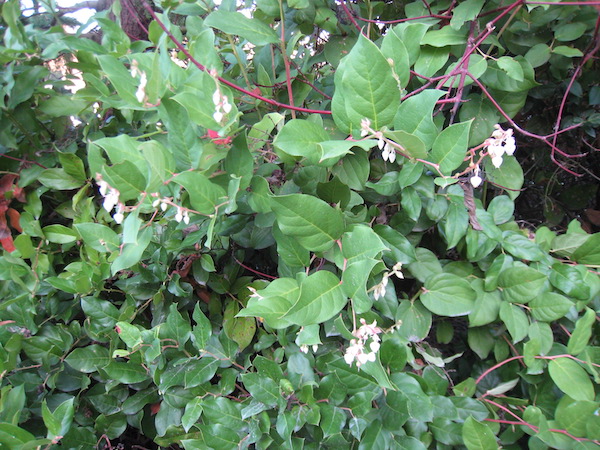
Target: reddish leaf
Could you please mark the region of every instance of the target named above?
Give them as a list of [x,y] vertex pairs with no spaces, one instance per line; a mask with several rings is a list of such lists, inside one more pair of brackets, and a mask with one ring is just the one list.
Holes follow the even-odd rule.
[[24,232],[23,231],[20,225],[20,213],[14,209],[12,208],[8,208],[7,214],[10,220],[10,225],[16,230],[20,233]]
[[12,237],[9,235],[10,236],[0,239],[0,244],[2,245],[3,249],[9,252],[13,252],[16,248],[14,245]]
[[207,137],[211,138],[215,144],[220,145],[227,145],[231,144],[232,139],[230,136],[223,138],[220,137],[217,131],[208,129],[208,132]]

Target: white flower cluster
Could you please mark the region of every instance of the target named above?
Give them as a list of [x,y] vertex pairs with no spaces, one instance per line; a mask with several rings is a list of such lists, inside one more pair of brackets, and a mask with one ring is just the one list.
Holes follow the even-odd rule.
[[103,204],[103,208],[110,214],[115,207],[117,208],[113,217],[116,223],[121,224],[124,219],[125,206],[121,203],[119,201],[120,192],[116,189],[112,187],[104,180],[102,178],[101,174],[96,174],[96,182],[99,188],[99,192],[104,199]]
[[371,128],[371,121],[367,118],[361,119],[361,137],[365,137],[373,133],[378,140],[378,147],[382,152],[382,157],[384,161],[388,161],[392,163],[396,160],[396,153],[392,145],[383,138],[383,134],[380,132],[374,132]]
[[374,287],[374,299],[377,300],[385,295],[388,282],[391,275],[396,275],[400,279],[404,279],[404,275],[401,271],[402,263],[398,261],[393,267],[391,271],[384,273],[382,280],[379,284]]
[[495,130],[492,134],[492,136],[485,141],[484,145],[487,149],[489,155],[491,156],[493,165],[497,168],[499,168],[503,161],[503,155],[506,154],[512,156],[516,149],[515,139],[513,138],[513,129],[503,130],[499,124],[494,125]]
[[[179,223],[183,221],[186,225],[190,223],[190,219],[188,210],[183,208],[179,206],[174,206],[178,209],[175,216],[175,220]],[[160,205],[160,208],[163,212],[167,210],[168,207],[171,202],[169,199],[160,198],[156,198],[152,204],[153,208],[158,208]],[[159,197],[159,193],[155,193],[151,195],[154,197]]]
[[222,94],[218,86],[213,95],[213,102],[215,106],[215,111],[213,115],[214,120],[220,124],[223,119],[225,114],[227,114],[231,111],[232,107],[228,100],[226,96]]
[[[306,354],[308,353],[309,349],[308,345],[301,345],[300,347],[300,351]],[[318,348],[318,344],[313,344],[312,347],[313,352],[317,352]]]
[[[361,326],[352,333],[356,338],[350,341],[350,346],[346,349],[346,353],[344,355],[344,360],[351,366],[355,360],[357,368],[370,361],[373,362],[376,360],[376,354],[380,347],[381,338],[377,335],[383,331],[379,328],[376,321],[371,324],[367,324],[365,319],[360,319]],[[368,351],[364,350],[368,347]]]

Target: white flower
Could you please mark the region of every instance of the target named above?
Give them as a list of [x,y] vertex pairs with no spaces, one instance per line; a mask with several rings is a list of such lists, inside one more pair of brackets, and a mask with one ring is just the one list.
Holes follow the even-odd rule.
[[[358,367],[369,362],[374,362],[376,359],[376,354],[380,347],[380,337],[377,335],[383,331],[377,327],[376,320],[371,324],[367,324],[365,319],[360,319],[361,327],[360,327],[352,333],[357,339],[350,340],[350,344],[344,355],[344,359],[348,365],[352,365],[352,362],[356,362],[356,366]],[[365,345],[369,342],[368,346],[371,351],[369,352],[365,352]]]
[[183,213],[183,221],[186,225],[189,224],[190,220],[189,214],[187,210],[184,210]]
[[386,272],[383,277],[381,282],[377,285],[375,286],[373,294],[374,295],[374,299],[377,300],[380,298],[385,296],[386,291],[386,287],[388,283],[388,278],[389,276]]
[[494,167],[499,168],[501,165],[503,161],[502,155],[492,156],[492,165],[493,163]]
[[109,191],[104,197],[103,207],[107,212],[111,212],[114,207],[119,203],[119,191],[113,188],[110,188]]
[[223,97],[222,106],[223,111],[227,114],[231,111],[232,107],[230,103],[228,101],[226,97]]
[[315,352],[316,353],[318,349],[318,344],[314,344],[312,347],[313,352]]
[[116,213],[113,216],[114,221],[118,224],[121,224],[124,219],[124,214],[120,212]]
[[480,186],[483,180],[482,179],[479,175],[474,175],[474,176],[470,178],[470,182],[474,188],[476,188]]
[[213,115],[214,120],[218,123],[220,123],[222,120],[224,116],[220,111],[215,111],[215,113]]
[[166,202],[162,201],[160,206],[162,211],[165,212],[168,206],[168,204]]
[[393,267],[392,269],[392,273],[398,277],[400,279],[404,279],[404,276],[402,272],[401,273],[402,264],[401,262],[397,262]]
[[300,351],[306,354],[308,353],[308,346],[306,345],[301,345],[300,347]]
[[181,222],[183,219],[183,212],[182,208],[177,207],[177,212],[175,216],[175,220],[178,222]]
[[382,137],[379,137],[377,143],[378,147],[380,150],[384,148],[385,144],[385,142]]
[[483,180],[479,174],[480,174],[480,170],[479,166],[476,166],[474,171],[474,175],[470,178],[470,182],[474,188],[476,188],[480,186]]
[[221,95],[218,89],[213,94],[212,99],[215,106],[219,105],[221,101]]
[[361,120],[361,134],[360,132],[361,137],[364,137],[370,134],[370,127],[371,123],[369,119],[365,118]]
[[109,187],[108,183],[105,181],[100,179],[97,183],[99,187],[99,193],[104,197],[105,197],[108,191]]
[[516,145],[512,129],[503,130],[499,124],[494,125],[495,130],[492,132],[492,136],[485,141],[484,145],[487,149],[489,155],[491,156],[493,165],[497,168],[499,168],[503,161],[503,155],[506,154],[512,156],[516,149]]
[[382,152],[382,157],[384,161],[388,161],[392,163],[396,160],[396,153],[392,146],[388,143],[386,143]]
[[147,77],[145,73],[146,72],[141,72],[141,76],[140,83],[136,92],[136,97],[140,103],[144,102],[146,96],[145,89],[147,82]]

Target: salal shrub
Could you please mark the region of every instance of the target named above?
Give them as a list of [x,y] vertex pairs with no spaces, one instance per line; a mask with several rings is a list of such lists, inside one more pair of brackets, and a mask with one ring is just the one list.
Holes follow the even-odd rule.
[[[60,27],[60,10],[45,1],[36,11],[22,11],[17,0],[2,3],[1,190],[0,325],[0,442],[8,448],[108,448],[120,442],[199,449],[274,448],[595,448],[600,442],[598,312],[600,305],[600,234],[588,234],[575,220],[562,232],[515,221],[515,202],[525,185],[520,160],[535,148],[556,163],[558,170],[573,171],[569,161],[594,139],[598,120],[598,15],[594,7],[571,3],[468,1],[401,2],[297,0],[144,3],[135,5],[149,23],[143,40],[133,40],[113,19],[134,12],[129,0],[96,14],[97,40]],[[547,123],[535,122],[542,109],[553,114]]]

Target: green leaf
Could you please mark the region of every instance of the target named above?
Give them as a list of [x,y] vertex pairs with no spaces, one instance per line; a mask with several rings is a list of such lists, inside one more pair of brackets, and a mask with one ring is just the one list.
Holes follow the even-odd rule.
[[464,443],[468,450],[485,450],[497,447],[496,437],[488,425],[477,421],[471,416],[466,419],[462,431],[462,436],[464,440]]
[[546,280],[546,276],[542,273],[534,269],[527,267],[511,267],[501,272],[498,280],[498,284],[502,289],[502,294],[505,299],[511,302],[520,303],[526,303],[538,295]]
[[465,206],[456,202],[450,202],[446,215],[442,223],[442,227],[447,244],[447,249],[454,248],[465,235],[467,231],[469,223],[469,216]]
[[274,30],[264,23],[257,19],[251,19],[238,12],[234,12],[218,10],[212,12],[204,21],[205,25],[215,28],[227,34],[237,35],[258,46],[270,44],[275,44],[279,42],[279,38]]
[[283,234],[295,237],[302,246],[311,251],[317,252],[326,250],[340,237],[344,230],[344,225],[341,211],[333,208],[321,200],[311,196],[302,194],[293,194],[271,198],[271,206],[276,216],[279,227]]
[[[452,17],[450,21],[450,27],[454,30],[458,30],[462,27],[465,22],[474,20],[478,15],[482,8],[484,3],[483,0],[467,0],[460,3],[454,8],[452,13]],[[464,430],[463,435],[464,437]]]
[[51,168],[43,171],[38,178],[39,182],[50,189],[63,190],[70,190],[79,188],[84,183],[70,175],[62,168]]
[[473,120],[454,124],[446,128],[438,135],[433,144],[431,155],[433,161],[437,163],[442,173],[446,175],[451,175],[453,170],[457,169],[463,162],[466,155],[469,139],[470,128]]
[[244,384],[245,389],[251,394],[253,398],[263,403],[268,406],[274,407],[284,400],[280,393],[278,384],[273,379],[262,376],[258,373],[246,373],[241,375],[241,379]]
[[208,177],[201,173],[197,172],[185,172],[176,176],[173,181],[184,187],[188,193],[190,202],[194,210],[206,215],[215,213],[217,205],[223,203],[226,198],[226,193],[224,189],[216,184],[211,182]]
[[184,413],[181,420],[182,422],[182,426],[187,433],[193,425],[197,422],[201,415],[203,410],[202,405],[202,397],[197,397],[191,402],[186,405]]
[[118,331],[117,332],[120,338],[128,347],[132,349],[139,345],[143,342],[140,329],[136,327],[136,326],[126,322],[117,322],[116,326]]
[[447,273],[442,273],[428,277],[425,282],[424,291],[420,298],[426,308],[435,314],[443,316],[453,317],[467,315],[473,310],[476,294],[467,281],[459,276]]
[[109,252],[113,252],[119,250],[120,242],[118,235],[110,228],[104,225],[96,223],[82,223],[80,224],[75,224],[74,227],[81,236],[85,244],[102,253]]
[[209,339],[212,334],[212,326],[209,320],[202,311],[199,306],[199,303],[196,303],[193,313],[192,317],[196,323],[192,329],[192,337],[194,345],[199,351],[204,351]]
[[120,254],[113,262],[111,266],[111,271],[113,275],[120,271],[131,267],[139,262],[145,250],[148,246],[153,235],[152,227],[148,227],[141,231],[136,243],[125,244]]
[[588,401],[593,401],[595,395],[593,385],[586,371],[582,368],[580,364],[568,358],[562,357],[551,360],[548,366],[550,376],[560,390],[575,400]]
[[74,349],[65,359],[66,363],[76,370],[85,373],[92,373],[96,371],[100,368],[106,366],[110,361],[108,349],[99,345],[93,344],[88,346]]
[[584,282],[582,272],[578,268],[565,264],[557,263],[552,266],[552,271],[549,278],[552,285],[568,295],[580,300],[585,300],[589,298],[590,292],[590,288]]
[[111,361],[108,365],[103,368],[103,369],[110,378],[124,384],[130,384],[139,383],[149,378],[150,377],[143,365],[134,363],[134,361],[126,362]]
[[298,119],[294,119],[287,122],[279,132],[272,144],[290,155],[307,158],[312,164],[316,164],[321,158],[321,152],[318,143],[326,141],[329,137],[323,127],[318,124],[308,120]]
[[583,352],[588,344],[589,341],[592,336],[592,328],[596,320],[596,315],[595,311],[587,307],[584,315],[577,320],[573,331],[569,339],[567,348],[569,353],[573,355],[577,355]]
[[46,403],[46,399],[43,400],[42,407],[42,415],[44,423],[48,430],[48,438],[53,438],[65,435],[71,427],[74,414],[74,402],[75,398],[71,397],[70,399],[65,401],[59,405],[51,412]]
[[406,156],[412,159],[426,159],[428,155],[427,154],[426,147],[423,141],[419,137],[414,134],[406,133],[408,132],[400,130],[398,131],[386,131],[384,134],[385,137],[391,139],[402,147],[401,152]]
[[431,30],[427,32],[421,42],[422,45],[429,45],[433,47],[443,47],[453,45],[466,44],[466,30],[457,30],[447,26],[442,28],[437,30]]
[[340,129],[351,134],[359,135],[361,121],[366,118],[370,120],[372,129],[378,130],[385,126],[390,126],[400,104],[400,93],[396,82],[393,77],[392,69],[384,56],[375,44],[361,35],[352,50],[341,62],[335,73],[335,91],[332,102],[332,111],[334,120]]
[[529,321],[524,311],[519,307],[510,303],[504,302],[500,305],[499,315],[501,320],[503,321],[512,337],[512,342],[516,343],[521,341],[528,335]]
[[130,200],[137,200],[140,195],[146,188],[147,182],[145,177],[134,163],[130,161],[124,161],[112,166],[103,166],[102,172],[103,179],[112,187],[119,191],[119,201],[124,202]]
[[438,128],[434,123],[432,115],[437,101],[446,92],[439,90],[428,89],[418,94],[410,97],[401,104],[394,118],[394,126],[396,130],[401,130],[418,137],[425,145],[426,149],[431,148],[438,134]]
[[335,275],[328,271],[321,270],[305,278],[300,285],[300,294],[297,300],[283,317],[293,323],[303,326],[325,322],[337,314],[346,304],[348,300],[342,291],[340,281]]
[[97,58],[102,69],[117,91],[118,98],[124,100],[128,106],[140,106],[140,103],[135,95],[139,82],[136,78],[132,77],[130,73],[125,67],[123,63],[113,56],[109,55],[98,55]]
[[343,428],[346,421],[346,415],[343,410],[332,405],[325,404],[320,408],[321,414],[321,419],[320,426],[323,431],[324,436],[327,437],[341,432]]
[[285,315],[299,298],[300,294],[300,287],[298,283],[295,279],[282,277],[271,282],[265,289],[257,291],[258,298],[251,298],[248,303],[247,307],[241,310],[236,317],[261,317],[270,326],[277,329],[287,327],[292,323]]
[[432,315],[430,311],[424,307],[421,301],[417,300],[413,302],[409,301],[401,302],[396,311],[394,317],[396,321],[401,320],[402,324],[398,330],[398,334],[410,342],[419,342],[425,339],[428,335],[430,331],[432,323]]
[[74,242],[77,238],[77,234],[73,230],[62,225],[55,224],[57,225],[50,225],[42,228],[43,233],[47,240],[53,243],[64,244]]
[[506,194],[513,200],[519,196],[519,191],[523,185],[524,176],[523,175],[523,169],[514,156],[506,156],[505,154],[503,164],[498,168],[494,167],[490,158],[485,158],[483,164],[485,168],[485,173],[490,181],[497,186],[506,190]]
[[520,233],[507,231],[503,235],[502,247],[511,254],[517,258],[518,258],[530,261],[540,261],[547,255],[541,249],[538,244],[524,236]]
[[599,266],[600,264],[600,233],[595,233],[573,252],[571,259],[578,262],[579,264]]
[[544,292],[530,301],[528,305],[531,309],[531,314],[534,319],[547,322],[552,322],[564,317],[573,305],[571,301],[565,297],[559,294],[551,292]]
[[394,27],[385,34],[385,35],[381,44],[381,51],[385,58],[393,61],[393,70],[398,78],[400,87],[403,88],[407,85],[410,78],[410,68],[409,55],[402,38],[399,34],[396,33]]

